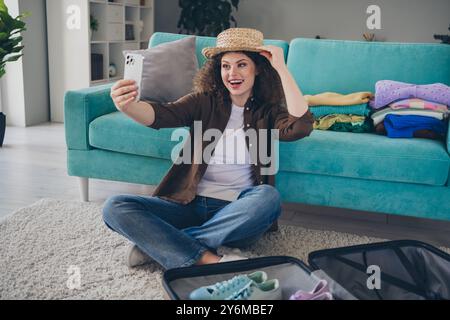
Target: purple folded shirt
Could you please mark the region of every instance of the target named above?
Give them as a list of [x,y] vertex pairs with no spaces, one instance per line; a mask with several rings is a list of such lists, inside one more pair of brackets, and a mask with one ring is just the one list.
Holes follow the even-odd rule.
[[450,87],[442,83],[438,83],[423,85],[418,85],[412,84],[389,80],[382,80],[377,82],[375,86],[376,88],[374,98],[369,103],[370,107],[374,109],[378,109],[398,100],[410,98],[417,98],[431,101],[447,105],[450,105]]

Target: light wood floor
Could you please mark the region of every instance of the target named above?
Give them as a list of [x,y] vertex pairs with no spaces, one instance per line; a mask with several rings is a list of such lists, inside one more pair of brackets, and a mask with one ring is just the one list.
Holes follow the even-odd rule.
[[[0,148],[0,219],[10,214],[21,207],[27,206],[43,198],[67,199],[71,200],[80,199],[77,178],[67,176],[66,167],[66,149],[63,124],[55,123],[47,123],[26,128],[12,127],[7,127],[3,148]],[[283,205],[284,209],[280,224],[300,225],[307,228],[338,231],[377,237],[385,239],[410,239],[421,240],[436,245],[450,246],[450,222],[429,220],[350,210],[287,203]],[[154,187],[118,182],[90,179],[90,200],[102,204],[109,196],[122,193],[145,194],[150,194]]]

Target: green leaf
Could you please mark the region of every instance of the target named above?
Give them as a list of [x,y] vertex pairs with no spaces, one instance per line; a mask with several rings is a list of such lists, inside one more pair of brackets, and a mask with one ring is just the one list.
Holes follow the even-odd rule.
[[16,61],[24,54],[16,54],[18,55],[14,55],[10,56],[5,60],[3,61],[6,62],[11,62]]
[[4,73],[4,68],[7,62],[17,61],[23,54],[21,53],[24,47],[19,44],[23,41],[23,37],[19,35],[21,32],[26,30],[26,25],[23,19],[31,14],[30,12],[25,12],[14,18],[9,14],[8,9],[5,4],[4,0],[0,0],[0,55],[1,59],[0,64],[0,78]]
[[23,39],[23,37],[21,36],[16,36],[14,37],[10,37],[12,38],[8,39],[14,43],[20,43]]
[[[12,36],[12,35],[20,33],[22,30],[14,30],[13,33],[12,31],[10,35]],[[24,30],[26,30],[25,28]]]
[[25,46],[18,46],[14,48],[13,49],[11,52],[12,53],[16,53],[21,51],[24,47]]
[[4,1],[5,0],[0,0],[0,10],[1,12],[5,12],[8,13],[8,9],[5,4]]
[[223,2],[222,7],[222,16],[225,17],[225,16],[228,17],[228,21],[229,19],[229,17],[231,13],[232,9],[231,5],[227,2]]

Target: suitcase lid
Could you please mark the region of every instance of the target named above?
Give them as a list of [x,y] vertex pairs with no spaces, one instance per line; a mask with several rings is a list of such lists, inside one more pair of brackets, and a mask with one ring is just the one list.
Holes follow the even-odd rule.
[[339,284],[358,299],[375,299],[379,300],[388,299],[450,299],[450,255],[429,244],[414,240],[396,240],[391,241],[320,250],[312,252],[308,255],[309,266],[314,270],[322,270],[326,275]]

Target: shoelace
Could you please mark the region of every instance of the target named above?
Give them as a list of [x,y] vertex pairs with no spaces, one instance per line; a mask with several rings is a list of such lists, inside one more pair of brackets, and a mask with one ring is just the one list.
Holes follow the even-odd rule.
[[234,292],[228,297],[224,300],[246,300],[253,294],[254,288],[252,285],[253,283],[253,281],[251,281],[245,286],[239,290]]
[[236,288],[238,288],[243,283],[247,281],[251,282],[251,281],[247,276],[239,275],[237,276],[236,276],[231,279],[220,282],[215,284],[212,288],[214,291],[216,295],[225,294],[229,291],[233,290],[231,294],[231,295],[234,294]]

